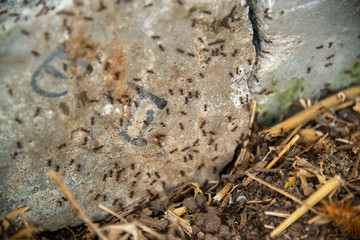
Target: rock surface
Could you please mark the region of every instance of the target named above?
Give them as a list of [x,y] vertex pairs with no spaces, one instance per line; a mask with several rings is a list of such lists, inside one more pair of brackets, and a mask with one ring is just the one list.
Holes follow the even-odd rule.
[[[27,204],[32,208],[26,215],[28,221],[50,230],[82,223],[71,205],[48,176],[48,170],[53,169],[58,173],[88,215],[95,220],[103,217],[107,214],[96,206],[101,203],[115,210],[128,205],[144,196],[162,192],[184,181],[196,181],[201,183],[208,179],[215,179],[223,166],[231,160],[236,146],[247,132],[249,114],[248,103],[251,98],[247,83],[255,58],[255,48],[252,43],[252,27],[248,17],[249,8],[244,2],[172,1],[54,1],[54,8],[42,3],[38,6],[30,0],[31,7],[42,12],[29,15],[28,6],[8,5],[2,15],[11,18],[1,23],[2,29],[0,50],[1,92],[0,139],[1,177],[0,216]],[[9,24],[13,15],[17,14],[17,24]]]
[[306,0],[288,1],[271,1],[258,0],[249,2],[251,19],[254,27],[254,41],[257,48],[257,66],[253,68],[252,76],[248,82],[252,95],[258,99],[259,120],[263,121],[270,120],[278,117],[283,111],[296,102],[299,97],[307,98],[326,94],[327,90],[336,90],[360,82],[360,7],[357,1],[310,1]]

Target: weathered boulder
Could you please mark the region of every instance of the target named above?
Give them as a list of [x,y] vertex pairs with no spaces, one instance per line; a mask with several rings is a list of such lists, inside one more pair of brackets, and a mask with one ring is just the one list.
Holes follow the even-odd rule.
[[96,206],[101,203],[115,210],[130,204],[142,197],[156,192],[160,193],[184,181],[196,181],[202,183],[208,179],[216,179],[220,170],[232,157],[235,147],[248,130],[250,93],[247,84],[255,58],[255,48],[252,42],[252,28],[248,15],[249,8],[244,2],[230,1],[148,1],[51,1],[52,5],[30,1],[29,5],[7,5],[3,16],[9,17],[1,23],[0,65],[1,77],[0,165],[1,175],[0,216],[28,204],[32,209],[25,214],[29,222],[40,225],[49,230],[55,230],[68,225],[74,225],[82,223],[73,208],[46,173],[51,169],[56,170],[87,214],[94,220],[103,218],[107,214]]

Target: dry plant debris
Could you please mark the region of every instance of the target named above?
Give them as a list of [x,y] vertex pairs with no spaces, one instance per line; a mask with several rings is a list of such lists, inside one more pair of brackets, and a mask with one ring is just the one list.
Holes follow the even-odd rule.
[[331,202],[322,201],[323,206],[317,210],[322,213],[319,216],[326,219],[331,222],[335,223],[336,225],[341,227],[345,232],[351,235],[359,237],[360,235],[360,209],[350,205],[350,204],[343,201],[339,201]]
[[[23,238],[34,239],[33,234],[32,234],[35,230],[39,230],[42,228],[29,224],[25,216],[24,217],[24,212],[30,210],[30,206],[25,206],[7,214],[6,216],[0,217],[0,238],[3,239],[18,239]],[[18,224],[15,224],[11,219],[17,216],[17,215],[21,215],[22,219]]]
[[[146,197],[118,212],[102,205],[98,206],[109,213],[109,217],[95,224],[90,220],[55,173],[49,173],[72,204],[87,225],[63,229],[53,233],[45,232],[32,236],[33,226],[27,222],[23,213],[29,208],[22,208],[1,218],[2,237],[48,239],[225,239],[357,239],[360,235],[360,178],[359,173],[360,151],[360,118],[359,103],[360,87],[356,86],[342,91],[322,100],[318,103],[312,104],[310,99],[299,101],[303,111],[271,128],[259,131],[254,119],[254,110],[257,102],[252,100],[251,133],[235,152],[233,160],[223,171],[219,181],[210,181],[202,186],[193,182],[187,182],[168,192]],[[16,225],[8,220],[18,214],[23,215],[23,221]]]
[[285,133],[294,128],[302,124],[304,124],[318,116],[329,109],[338,105],[345,102],[345,100],[351,100],[353,105],[356,99],[356,98],[360,93],[360,86],[355,86],[339,92],[327,98],[312,106],[307,108],[303,111],[288,119],[279,124],[276,125],[265,131],[267,137],[275,137]]

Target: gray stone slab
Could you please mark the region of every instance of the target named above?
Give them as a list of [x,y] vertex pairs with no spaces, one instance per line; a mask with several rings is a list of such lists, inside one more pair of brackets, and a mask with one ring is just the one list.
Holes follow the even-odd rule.
[[[155,192],[160,194],[184,181],[195,181],[202,183],[206,180],[216,179],[221,168],[231,160],[236,146],[247,131],[249,115],[248,102],[251,96],[247,83],[255,57],[255,48],[252,43],[252,27],[248,17],[248,7],[245,2],[229,1],[149,1],[63,1],[46,12],[23,19],[25,11],[19,11],[15,25],[9,14],[29,6],[12,6],[5,14],[8,18],[2,21],[0,52],[0,109],[0,172],[0,216],[25,205],[32,206],[26,217],[31,223],[40,225],[49,230],[54,230],[69,225],[75,225],[81,222],[73,208],[46,173],[51,169],[56,170],[87,214],[94,220],[100,219],[107,214],[96,206],[101,203],[115,210],[128,205],[142,197]],[[31,1],[32,7],[42,9],[47,3],[38,6]]]
[[253,72],[249,84],[251,93],[257,93],[259,117],[262,121],[277,117],[300,97],[317,97],[329,90],[336,90],[360,82],[360,9],[358,1],[311,1],[307,0],[287,1],[259,1],[250,1],[251,11],[251,16],[254,26],[257,49],[258,63]]

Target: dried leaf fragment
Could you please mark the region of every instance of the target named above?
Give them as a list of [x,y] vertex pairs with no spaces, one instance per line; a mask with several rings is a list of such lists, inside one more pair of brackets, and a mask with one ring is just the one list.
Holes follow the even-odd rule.
[[308,129],[302,129],[298,131],[298,133],[300,136],[301,137],[299,141],[297,142],[300,144],[309,145],[313,143],[315,141],[320,137],[324,134],[323,133],[319,131],[315,131],[317,130],[310,128],[306,128]]
[[292,176],[293,177],[289,177],[287,182],[284,184],[284,188],[288,188],[294,185],[296,180],[296,177]]

